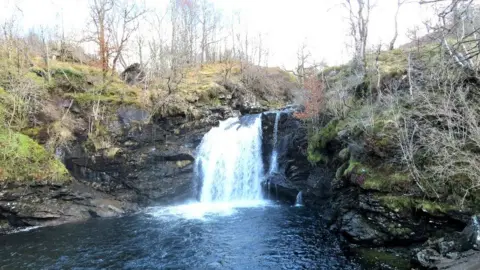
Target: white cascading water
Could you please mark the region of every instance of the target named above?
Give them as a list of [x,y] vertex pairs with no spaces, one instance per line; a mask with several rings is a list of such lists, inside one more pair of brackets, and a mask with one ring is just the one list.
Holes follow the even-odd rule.
[[278,168],[278,154],[277,150],[278,130],[278,125],[281,114],[281,112],[277,110],[274,125],[272,151],[270,161],[270,166],[269,173],[270,175],[277,172]]
[[297,194],[296,199],[295,206],[299,207],[302,206],[303,206],[303,198],[302,191],[301,191]]
[[221,122],[219,126],[211,129],[204,137],[199,147],[197,157],[195,163],[196,176],[201,182],[200,203],[224,203],[263,200],[261,182],[263,177],[262,146],[262,128],[260,115],[255,115],[246,121],[251,120],[250,123],[240,123],[245,122],[238,118],[231,118]]

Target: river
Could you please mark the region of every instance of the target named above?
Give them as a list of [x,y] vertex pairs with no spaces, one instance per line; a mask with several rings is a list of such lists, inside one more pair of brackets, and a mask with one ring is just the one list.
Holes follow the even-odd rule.
[[152,207],[139,214],[121,218],[91,220],[84,222],[44,228],[2,236],[0,238],[2,245],[0,252],[1,269],[358,269],[359,267],[347,259],[340,248],[336,237],[326,229],[322,220],[317,214],[305,208],[288,206],[267,201],[253,204],[249,203],[237,205],[221,204],[212,205],[192,204],[164,207]]

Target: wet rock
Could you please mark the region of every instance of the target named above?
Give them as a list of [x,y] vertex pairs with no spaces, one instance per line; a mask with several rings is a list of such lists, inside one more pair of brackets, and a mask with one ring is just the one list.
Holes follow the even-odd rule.
[[312,203],[329,192],[329,188],[323,184],[330,184],[329,174],[311,174],[311,167],[305,154],[307,145],[307,132],[301,120],[294,118],[292,109],[287,109],[280,112],[277,130],[277,142],[274,146],[274,129],[277,112],[266,112],[262,114],[262,127],[263,131],[262,142],[262,152],[265,171],[269,171],[272,166],[271,161],[272,152],[276,149],[278,169],[270,175],[267,181],[277,186],[275,193],[278,189],[283,198],[293,203],[297,195],[300,191],[304,191],[304,203],[308,204]]
[[371,243],[377,245],[383,243],[386,238],[385,234],[374,228],[371,225],[363,216],[355,212],[349,212],[342,216],[340,223],[341,223],[340,232],[353,242],[358,243]]
[[462,231],[462,244],[463,248],[467,250],[470,249],[480,250],[480,220],[479,216],[473,216],[470,221],[466,228]]
[[95,217],[108,217],[119,216],[137,211],[139,208],[135,203],[123,202],[116,199],[112,196],[99,192],[73,179],[73,182],[60,185],[42,184],[8,184],[0,194],[0,224],[3,224],[0,229],[0,233],[8,232],[19,227],[38,226],[50,226],[70,222],[83,220]]
[[455,232],[448,234],[441,238],[436,239],[432,239],[426,242],[423,247],[416,252],[414,260],[423,267],[435,269],[480,269],[480,252],[478,249],[478,216],[473,216],[470,222],[462,232]]
[[471,250],[463,252],[450,252],[444,255],[443,255],[436,250],[431,248],[425,248],[417,253],[414,259],[414,261],[420,265],[425,268],[432,269],[441,269],[460,270],[469,269],[473,270],[476,269],[480,269],[480,251]]
[[417,260],[423,267],[432,268],[441,263],[446,263],[445,259],[446,260],[452,260],[447,258],[442,257],[440,253],[432,248],[428,248],[421,251],[416,254],[416,258]]

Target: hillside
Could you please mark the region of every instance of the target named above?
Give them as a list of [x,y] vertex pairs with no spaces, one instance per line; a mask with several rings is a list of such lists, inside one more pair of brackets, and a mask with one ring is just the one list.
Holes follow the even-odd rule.
[[[374,267],[382,268],[382,261],[400,270],[410,266],[411,251],[415,255],[413,261],[424,267],[432,267],[448,261],[445,251],[425,243],[438,253],[438,261],[420,249],[405,252],[405,249],[423,243],[426,239],[464,228],[471,221],[471,216],[480,210],[479,198],[480,188],[479,129],[480,109],[479,82],[476,75],[456,65],[444,48],[434,43],[422,43],[403,47],[395,50],[370,53],[367,57],[366,75],[358,75],[350,64],[325,69],[318,75],[323,84],[319,118],[309,118],[305,120],[309,130],[308,159],[316,167],[331,172],[333,180],[331,184],[334,195],[330,205],[337,212],[331,221],[335,227],[351,244],[352,250]],[[440,245],[447,241],[443,239],[428,241]]]
[[[32,57],[32,63],[17,68],[15,62],[1,61],[0,77],[0,183],[4,186],[0,199],[0,218],[4,229],[15,226],[55,224],[88,217],[117,215],[136,209],[138,203],[143,205],[190,193],[193,153],[203,134],[222,119],[247,113],[256,113],[283,106],[292,99],[291,90],[297,86],[290,76],[279,69],[250,66],[242,66],[238,63],[212,63],[185,69],[175,85],[167,85],[165,78],[152,76],[147,80],[126,83],[120,78],[128,78],[129,74],[108,74],[104,77],[102,70],[92,65],[51,60],[48,67],[38,58]],[[21,196],[20,190],[31,190],[28,196]],[[135,70],[143,75],[145,71]],[[58,196],[59,188],[63,195]]]

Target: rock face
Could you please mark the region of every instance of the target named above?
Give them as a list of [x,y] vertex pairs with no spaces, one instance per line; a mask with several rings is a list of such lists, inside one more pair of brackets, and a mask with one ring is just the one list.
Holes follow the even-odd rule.
[[153,119],[150,124],[140,124],[149,117],[147,113],[135,109],[123,108],[118,111],[118,120],[112,126],[118,127],[118,133],[116,140],[121,147],[106,150],[90,157],[78,146],[72,151],[66,152],[65,163],[73,176],[86,182],[97,189],[112,195],[122,200],[139,203],[145,205],[156,203],[163,203],[193,197],[192,175],[196,149],[204,134],[213,126],[217,125],[220,120],[240,114],[228,107],[217,107],[203,111],[202,117],[198,119],[191,119],[182,116]]
[[480,237],[480,227],[478,221],[478,216],[473,216],[468,224],[462,232],[456,232],[448,234],[441,238],[428,240],[421,248],[417,249],[414,256],[414,260],[422,267],[436,269],[480,269],[480,251],[479,247]]
[[[319,209],[327,220],[331,230],[343,236],[345,247],[357,255],[373,258],[389,258],[371,265],[372,269],[398,269],[394,266],[386,267],[393,264],[392,259],[397,257],[406,268],[411,264],[411,260],[422,267],[436,267],[442,269],[456,269],[457,265],[478,267],[475,257],[479,243],[479,233],[478,218],[470,219],[470,212],[423,198],[413,191],[406,192],[401,186],[410,184],[408,176],[380,159],[373,157],[366,146],[360,142],[353,141],[348,133],[338,128],[339,121],[332,121],[313,136],[317,149],[307,148],[307,134],[300,121],[286,113],[280,118],[278,135],[279,159],[279,171],[269,177],[270,188],[292,202],[299,191],[303,192],[305,205]],[[272,132],[275,114],[264,114],[264,164],[269,164],[272,147]],[[465,229],[461,235],[455,235],[451,239],[464,239],[460,242],[441,239],[433,248],[430,244],[411,255],[412,249],[439,235],[447,235]],[[311,166],[307,160],[307,156],[319,162]]]
[[[289,109],[281,111],[278,123],[277,132],[277,142],[275,146],[277,151],[278,157],[277,156],[278,170],[267,174],[266,187],[271,193],[289,201],[293,204],[298,193],[302,190],[303,198],[306,204],[311,204],[315,201],[324,198],[330,190],[329,185],[330,180],[327,175],[321,168],[313,169],[306,157],[307,137],[307,131],[303,122],[294,116],[295,109],[289,108]],[[274,146],[274,133],[276,112],[269,112],[262,115],[263,134],[262,149],[263,159],[266,172],[268,172],[272,166],[271,161],[271,157]]]
[[137,204],[133,203],[119,201],[112,196],[96,191],[89,187],[76,181],[66,185],[53,185],[45,183],[25,184],[6,184],[0,192],[0,233],[4,232],[8,232],[16,227],[57,225],[63,223],[77,221],[89,218],[118,216],[130,213],[139,210]]

